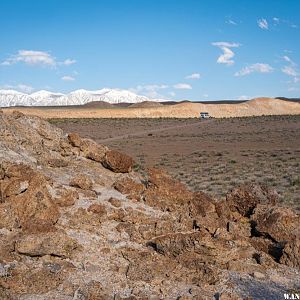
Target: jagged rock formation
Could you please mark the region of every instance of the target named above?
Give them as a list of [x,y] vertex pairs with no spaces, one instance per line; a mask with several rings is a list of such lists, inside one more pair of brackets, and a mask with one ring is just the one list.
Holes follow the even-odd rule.
[[0,299],[60,299],[64,300],[95,299],[244,299],[248,297],[255,299],[282,299],[283,293],[300,290],[300,216],[290,209],[276,205],[276,193],[266,188],[255,185],[246,185],[232,190],[223,201],[215,200],[201,192],[194,193],[162,171],[152,168],[146,178],[132,171],[133,160],[125,155],[74,134],[64,135],[62,131],[35,117],[28,117],[16,112],[12,115],[0,114]]

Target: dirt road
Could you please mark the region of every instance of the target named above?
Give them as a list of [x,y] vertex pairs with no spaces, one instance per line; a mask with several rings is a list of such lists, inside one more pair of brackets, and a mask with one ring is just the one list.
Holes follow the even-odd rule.
[[180,125],[172,126],[161,128],[149,130],[140,131],[135,133],[121,135],[112,137],[113,138],[109,138],[98,140],[96,141],[99,143],[103,143],[125,139],[141,136],[148,135],[155,133],[177,129],[181,129],[191,127],[199,126],[201,123],[206,125],[209,123],[213,122],[213,119],[209,119],[211,120],[198,120],[197,122],[190,124],[184,124]]

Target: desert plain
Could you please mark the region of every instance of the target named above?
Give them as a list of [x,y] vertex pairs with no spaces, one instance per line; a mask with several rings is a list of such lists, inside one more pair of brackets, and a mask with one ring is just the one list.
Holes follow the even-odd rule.
[[300,115],[284,115],[276,116],[225,118],[202,120],[195,118],[186,119],[180,118],[161,118],[153,119],[131,118],[71,119],[49,119],[51,123],[61,128],[66,132],[75,132],[86,138],[90,138],[99,143],[105,144],[114,149],[127,153],[135,159],[136,163],[135,168],[141,171],[153,166],[165,169],[177,179],[185,183],[194,191],[200,190],[208,193],[213,197],[224,197],[227,191],[238,185],[246,183],[260,183],[276,189],[280,196],[281,201],[300,210]]

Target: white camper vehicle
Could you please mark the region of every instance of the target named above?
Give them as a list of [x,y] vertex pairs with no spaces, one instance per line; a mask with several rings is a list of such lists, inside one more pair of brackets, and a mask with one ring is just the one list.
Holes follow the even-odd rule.
[[200,112],[200,119],[207,119],[211,118],[208,112]]

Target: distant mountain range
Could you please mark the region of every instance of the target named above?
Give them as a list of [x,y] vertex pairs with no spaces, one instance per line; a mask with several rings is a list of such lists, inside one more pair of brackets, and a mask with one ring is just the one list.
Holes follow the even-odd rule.
[[[128,90],[103,88],[105,89],[90,91],[82,89],[74,91],[68,94],[57,93],[43,90],[30,94],[20,92],[13,90],[0,90],[0,107],[27,106],[80,106],[89,103],[93,104],[102,103],[101,107],[107,103],[119,106],[127,106],[131,104],[146,102],[159,102],[166,105],[178,104],[180,102],[161,99],[151,99],[145,96],[138,95]],[[235,104],[244,102],[248,100],[241,101],[237,100],[219,100],[217,101],[192,101],[193,103],[216,104]],[[299,102],[300,98],[291,98],[279,97],[275,99],[295,102]],[[191,101],[185,100],[180,103],[190,102]],[[147,105],[149,108],[149,103]]]
[[[110,89],[105,88],[100,90],[92,91],[82,89],[74,91],[68,94],[56,93],[51,92],[43,90],[30,94],[23,93],[13,90],[0,90],[0,107],[23,106],[57,106],[80,105],[95,101],[102,101],[107,102],[113,104],[124,103],[138,103],[146,101],[150,101],[149,97],[138,95],[128,90]],[[162,101],[162,100],[156,100],[158,101]],[[157,101],[155,100],[151,100],[152,101]]]

